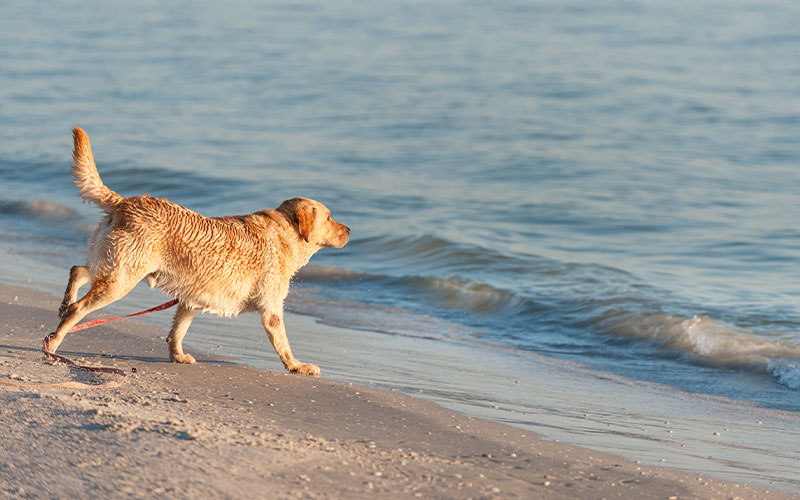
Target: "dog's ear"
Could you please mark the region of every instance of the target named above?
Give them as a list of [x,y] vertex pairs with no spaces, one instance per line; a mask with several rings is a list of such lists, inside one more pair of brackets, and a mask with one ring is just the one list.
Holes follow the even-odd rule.
[[299,232],[306,242],[309,242],[316,218],[316,208],[305,205],[299,205],[296,210],[296,216],[298,223]]

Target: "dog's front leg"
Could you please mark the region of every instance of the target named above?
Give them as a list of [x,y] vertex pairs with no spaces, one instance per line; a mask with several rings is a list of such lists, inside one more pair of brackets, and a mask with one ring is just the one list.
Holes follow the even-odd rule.
[[169,350],[170,360],[173,362],[189,364],[194,364],[195,360],[193,356],[184,353],[182,347],[182,341],[197,310],[187,307],[181,302],[178,307],[174,317],[172,327],[166,341],[169,345]]
[[307,375],[318,376],[320,372],[319,367],[313,364],[300,362],[293,356],[285,331],[282,310],[280,315],[270,312],[262,312],[261,316],[263,325],[274,348],[287,370],[294,373],[298,373]]

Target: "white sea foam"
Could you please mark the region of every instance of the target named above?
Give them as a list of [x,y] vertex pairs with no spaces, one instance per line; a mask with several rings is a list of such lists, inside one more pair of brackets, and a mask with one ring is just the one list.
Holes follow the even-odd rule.
[[792,389],[800,389],[800,362],[797,358],[790,360],[781,358],[770,362],[767,367],[768,371],[775,377],[777,378],[778,382]]

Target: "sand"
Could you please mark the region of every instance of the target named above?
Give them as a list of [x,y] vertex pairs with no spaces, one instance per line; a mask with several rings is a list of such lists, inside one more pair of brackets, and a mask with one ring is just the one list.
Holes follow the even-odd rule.
[[[464,416],[428,402],[385,390],[314,378],[256,369],[193,351],[199,363],[189,367],[168,363],[164,332],[143,321],[121,321],[70,335],[59,352],[87,363],[118,367],[130,374],[126,382],[115,389],[85,389],[0,387],[0,441],[5,449],[0,456],[0,498],[448,498],[639,499],[728,498],[779,499],[799,497],[693,474],[636,464],[623,458],[545,440],[527,431]],[[2,285],[0,289],[0,380],[23,384],[69,381],[97,384],[115,379],[116,375],[95,375],[45,361],[40,349],[41,338],[55,326],[58,299],[28,289]]]

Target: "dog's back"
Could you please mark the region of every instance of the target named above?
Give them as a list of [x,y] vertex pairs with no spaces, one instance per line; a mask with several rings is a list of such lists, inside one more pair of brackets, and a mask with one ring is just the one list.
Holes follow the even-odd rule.
[[[185,303],[205,312],[211,312],[224,316],[231,316],[243,311],[256,309],[248,301],[261,295],[258,288],[268,284],[271,274],[279,275],[280,259],[278,250],[280,233],[268,230],[273,223],[255,215],[208,218],[166,200],[150,198],[147,205],[156,205],[150,209],[163,216],[158,225],[160,234],[154,235],[160,243],[154,262],[158,268],[147,277],[149,284],[181,299]],[[142,227],[143,232],[151,229],[154,224]]]
[[112,207],[105,223],[101,223],[91,240],[90,260],[98,259],[88,265],[94,269],[105,266],[145,269],[148,284],[180,299],[186,304],[204,311],[230,317],[250,308],[247,301],[258,295],[258,288],[263,280],[268,282],[271,271],[280,277],[282,267],[280,231],[275,231],[276,222],[260,214],[209,218],[167,200],[145,195],[122,199]]

